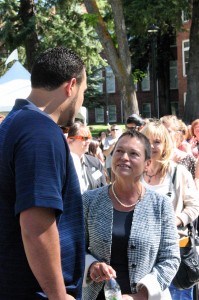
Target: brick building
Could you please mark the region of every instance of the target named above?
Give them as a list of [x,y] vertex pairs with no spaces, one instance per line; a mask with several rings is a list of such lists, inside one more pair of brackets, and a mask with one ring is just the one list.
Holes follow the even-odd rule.
[[189,20],[184,19],[184,27],[185,31],[179,32],[176,39],[177,43],[177,53],[178,61],[177,59],[178,65],[178,80],[179,100],[179,110],[181,116],[183,114],[184,106],[186,100],[187,82],[187,70],[189,55],[189,33],[191,25],[191,21]]
[[[159,117],[168,114],[174,114],[182,118],[184,108],[184,104],[186,100],[187,82],[187,78],[186,78],[189,53],[189,32],[191,24],[191,20],[186,20],[186,16],[182,15],[184,26],[184,30],[177,33],[176,37],[170,45],[170,59],[166,67],[169,74],[169,82],[166,83],[167,76],[162,76],[166,71],[162,65],[159,66],[160,71],[157,80],[158,97],[159,107]],[[110,67],[106,67],[106,71],[101,72],[101,76],[105,78],[104,82],[100,87],[100,91],[103,93],[104,97],[102,106],[94,108],[88,110],[88,124],[126,123],[123,116],[123,106],[120,97],[117,81]],[[145,78],[137,84],[136,91],[140,115],[145,118],[150,117],[154,117],[153,83],[151,68],[151,64],[149,62],[149,67]]]

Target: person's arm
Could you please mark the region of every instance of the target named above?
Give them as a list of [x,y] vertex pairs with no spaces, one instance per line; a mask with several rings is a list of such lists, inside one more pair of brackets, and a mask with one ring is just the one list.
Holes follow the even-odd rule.
[[115,144],[116,143],[112,144],[111,144],[109,148],[103,151],[103,153],[107,158],[108,154],[109,156],[112,151],[113,151]]
[[173,203],[174,203],[176,217],[181,220],[182,225],[185,226],[189,223],[193,221],[198,217],[199,211],[199,198],[195,184],[191,174],[184,166],[179,165],[177,168],[175,187],[176,191],[176,195]]
[[[138,281],[136,288],[138,293],[132,298],[135,300],[142,299],[141,292],[145,294],[146,299],[150,300],[161,299],[163,291],[167,288],[174,277],[179,267],[180,261],[180,254],[179,250],[177,229],[175,223],[175,216],[172,204],[169,200],[163,196],[159,195],[158,198],[164,197],[164,201],[158,201],[163,204],[161,204],[161,229],[160,242],[156,259],[154,261],[154,265],[151,271]],[[149,256],[149,259],[155,258]],[[147,289],[148,295],[147,297],[146,291]]]
[[62,273],[61,264],[60,249],[60,245],[59,236],[56,224],[55,213],[53,209],[45,208],[34,207],[23,211],[20,215],[20,223],[23,242],[25,251],[29,265],[32,271],[43,291],[47,296],[49,300],[71,300],[75,298],[67,294]]
[[105,141],[103,153],[106,157],[109,155],[110,155],[114,148],[116,143],[117,139],[113,139],[113,140],[110,141],[110,140]]
[[98,147],[97,152],[97,157],[100,161],[103,166],[105,165],[105,159],[102,151],[100,147]]

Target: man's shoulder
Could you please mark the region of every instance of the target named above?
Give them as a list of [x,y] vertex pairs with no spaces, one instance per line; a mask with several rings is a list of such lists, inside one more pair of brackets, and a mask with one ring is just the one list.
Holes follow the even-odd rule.
[[61,131],[57,124],[50,118],[51,117],[33,105],[30,104],[29,109],[26,105],[19,109],[11,111],[7,118],[7,128],[11,130],[8,131],[14,131],[18,136],[18,133],[21,137],[21,134],[27,133],[29,136],[29,132],[33,137],[34,134],[38,135],[38,138],[44,134],[45,136],[48,132],[50,136],[51,134],[51,140],[54,135],[60,131]]

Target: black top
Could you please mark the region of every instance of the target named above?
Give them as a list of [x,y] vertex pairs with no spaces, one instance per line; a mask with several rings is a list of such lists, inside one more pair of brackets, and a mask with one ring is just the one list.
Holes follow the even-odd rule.
[[116,278],[120,286],[123,295],[124,294],[131,294],[131,290],[130,285],[128,267],[128,262],[127,251],[129,238],[132,222],[133,214],[133,210],[129,212],[124,212],[118,211],[114,209],[113,214],[113,223],[112,238],[111,261],[110,265],[111,265],[116,272],[117,278]]
[[[116,272],[117,277],[116,279],[120,286],[122,294],[132,294],[130,286],[128,267],[128,260],[127,253],[128,243],[132,222],[133,214],[133,210],[129,212],[124,212],[118,211],[114,209],[113,212],[113,222],[112,237],[111,260],[110,264]],[[103,288],[98,295],[97,300],[105,300],[104,291]]]

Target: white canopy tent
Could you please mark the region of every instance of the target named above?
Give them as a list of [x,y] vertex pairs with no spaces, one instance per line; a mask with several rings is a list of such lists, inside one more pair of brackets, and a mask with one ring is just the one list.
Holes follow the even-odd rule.
[[1,77],[0,78],[0,112],[9,112],[12,108],[17,98],[27,98],[31,90],[30,73],[23,67],[19,61],[16,61],[8,71]]

